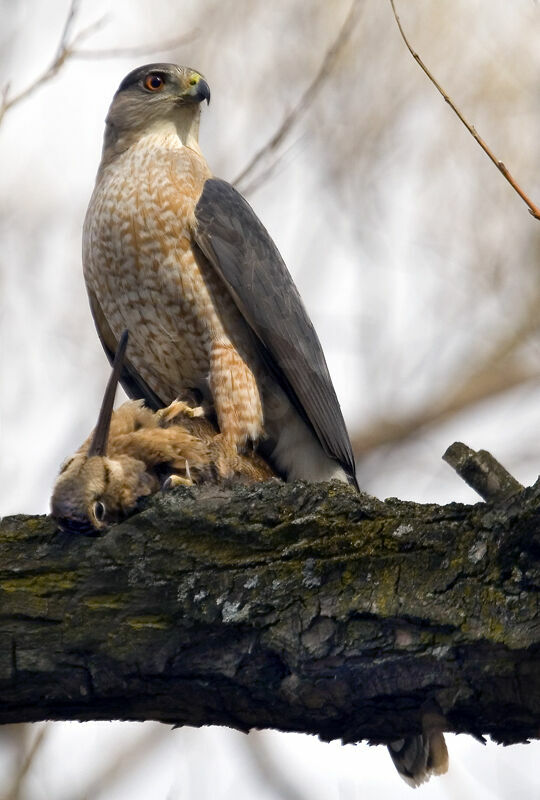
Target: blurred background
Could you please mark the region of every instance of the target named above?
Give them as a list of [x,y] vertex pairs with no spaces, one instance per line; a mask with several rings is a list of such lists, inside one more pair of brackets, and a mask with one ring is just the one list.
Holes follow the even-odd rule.
[[[128,70],[150,61],[173,61],[200,69],[212,88],[212,105],[202,113],[201,146],[215,175],[237,183],[270,231],[291,270],[321,338],[359,461],[359,483],[375,496],[437,502],[478,500],[440,458],[454,439],[490,451],[524,484],[535,482],[540,467],[540,268],[540,225],[471,138],[407,52],[387,1],[365,0],[168,0],[167,4],[133,0],[51,0],[0,0],[0,315],[1,513],[47,513],[49,494],[60,464],[93,428],[108,371],[87,304],[80,259],[81,227],[99,161],[105,114],[115,89]],[[5,800],[146,798],[332,800],[411,797],[411,790],[399,779],[384,748],[320,743],[312,737],[271,732],[243,734],[216,728],[174,730],[155,723],[56,723],[5,727],[0,732],[0,799]],[[539,202],[540,126],[540,4],[534,0],[397,0],[398,13],[415,49],[529,195]],[[539,744],[504,748],[448,735],[452,771],[419,790],[425,799],[540,797]]]

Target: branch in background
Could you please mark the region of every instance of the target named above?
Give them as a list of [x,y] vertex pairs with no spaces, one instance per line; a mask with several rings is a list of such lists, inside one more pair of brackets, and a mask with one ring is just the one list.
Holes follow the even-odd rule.
[[286,158],[288,154],[293,152],[299,141],[303,137],[299,136],[285,148],[272,160],[254,177],[252,181],[248,182],[242,190],[245,195],[253,194],[271,178],[277,172],[279,168],[283,169],[286,165]]
[[5,795],[0,795],[1,800],[19,800],[22,796],[22,791],[25,779],[31,768],[37,754],[43,745],[48,729],[47,725],[43,725],[39,730],[33,741],[18,770],[9,789]]
[[0,123],[7,111],[17,104],[26,99],[39,88],[56,76],[65,63],[74,53],[78,44],[92,35],[103,25],[106,18],[102,18],[84,29],[70,40],[70,35],[77,13],[79,4],[78,0],[72,0],[66,19],[57,49],[53,60],[47,69],[25,89],[18,94],[11,97],[9,95],[9,85],[5,86],[2,92],[2,102],[0,106]]
[[401,419],[384,419],[374,422],[363,431],[356,432],[351,437],[354,453],[357,458],[380,447],[401,443],[422,431],[451,419],[459,413],[483,401],[488,400],[526,383],[540,380],[540,376],[537,371],[514,365],[502,366],[499,370],[494,368],[491,372],[478,372],[443,400],[432,398],[417,412]]
[[188,487],[155,497],[137,514],[96,539],[60,533],[46,517],[11,517],[0,522],[0,633],[0,722],[52,719],[152,719],[180,725],[220,724],[239,729],[271,728],[317,734],[325,740],[386,742],[419,731],[424,704],[436,704],[450,731],[488,734],[506,744],[537,736],[540,709],[539,550],[540,485],[524,490],[511,504],[439,505],[377,500],[341,484],[289,484],[272,481],[254,487]]
[[[116,782],[123,779],[135,765],[139,766],[143,760],[147,761],[149,757],[163,745],[170,731],[162,726],[154,726],[149,732],[145,732],[133,743],[125,748],[110,761],[106,762],[106,754],[102,753],[100,757],[100,769],[96,769],[91,779],[84,788],[77,793],[80,800],[91,800],[100,797],[106,790],[110,796]],[[65,796],[67,800],[73,800],[75,792],[71,789],[69,795]]]
[[[248,180],[262,161],[275,153],[283,141],[299,120],[308,110],[323,87],[330,77],[337,63],[338,58],[353,32],[356,25],[360,7],[359,0],[353,0],[348,13],[335,39],[326,52],[317,73],[294,107],[285,117],[279,127],[262,148],[259,149],[235,179],[232,184],[245,194],[255,191],[274,169],[276,164],[267,167],[262,175],[256,176],[249,181]],[[279,160],[280,156],[275,156],[275,163]]]
[[540,219],[540,209],[531,201],[512,176],[504,163],[497,158],[485,142],[479,135],[475,129],[469,122],[435,78],[417,53],[413,49],[406,36],[395,8],[394,0],[390,0],[391,7],[402,38],[409,51],[424,72],[443,98],[452,109],[469,132],[513,188],[527,205],[531,214],[537,219]]
[[152,44],[140,45],[107,49],[78,49],[72,53],[73,58],[93,60],[132,57],[154,52],[162,52],[173,50],[181,45],[194,41],[200,34],[200,29],[194,29],[193,31],[175,38]]
[[272,790],[278,800],[307,800],[307,795],[303,794],[291,781],[289,777],[284,774],[282,764],[273,754],[264,732],[252,730],[246,740],[246,749],[251,762],[260,775],[262,785]]
[[448,390],[443,398],[431,396],[420,410],[402,419],[385,419],[374,422],[363,431],[356,432],[351,438],[354,452],[357,457],[383,446],[393,445],[406,440],[420,431],[444,422],[473,405],[501,394],[526,383],[539,380],[540,376],[537,369],[532,369],[517,363],[517,351],[537,329],[540,312],[540,296],[534,295],[523,311],[520,319],[508,335],[495,344],[479,365],[453,390]]

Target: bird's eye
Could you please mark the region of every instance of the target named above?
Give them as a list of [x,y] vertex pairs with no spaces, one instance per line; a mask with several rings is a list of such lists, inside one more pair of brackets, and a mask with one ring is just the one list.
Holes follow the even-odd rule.
[[144,84],[145,88],[152,92],[156,92],[160,91],[164,88],[165,82],[161,76],[157,74],[149,74],[145,79]]
[[100,501],[96,501],[94,504],[93,510],[95,517],[98,522],[102,522],[105,519],[106,511],[105,505]]
[[192,77],[189,82],[189,85],[193,86],[197,84],[199,81],[199,77]]

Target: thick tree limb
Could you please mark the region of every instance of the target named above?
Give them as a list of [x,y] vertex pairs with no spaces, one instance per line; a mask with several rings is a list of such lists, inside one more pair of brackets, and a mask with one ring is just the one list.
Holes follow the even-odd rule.
[[155,719],[170,723],[197,725],[216,723],[242,729],[265,727],[317,733],[324,739],[387,741],[418,730],[421,708],[436,708],[445,716],[448,730],[490,735],[507,744],[540,735],[540,628],[538,615],[540,574],[540,484],[503,503],[441,506],[376,500],[340,485],[283,484],[272,481],[254,488],[181,488],[153,500],[145,510],[95,540],[58,533],[47,517],[8,517],[0,525],[0,722],[52,719]]

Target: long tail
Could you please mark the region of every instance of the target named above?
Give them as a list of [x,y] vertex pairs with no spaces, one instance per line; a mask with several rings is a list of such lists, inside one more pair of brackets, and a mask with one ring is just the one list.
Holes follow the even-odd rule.
[[399,774],[409,785],[415,788],[428,781],[431,776],[445,774],[448,769],[448,753],[443,733],[438,729],[428,729],[424,728],[424,734],[411,736],[393,742],[388,745],[388,749]]

